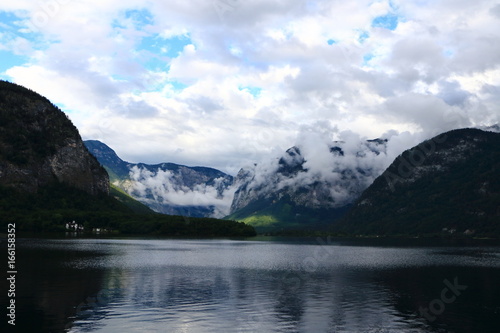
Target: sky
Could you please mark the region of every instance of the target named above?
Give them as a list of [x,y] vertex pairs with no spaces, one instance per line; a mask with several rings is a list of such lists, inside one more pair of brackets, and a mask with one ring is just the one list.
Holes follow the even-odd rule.
[[67,113],[85,139],[101,140],[115,150],[121,158],[131,162],[159,163],[170,162],[194,166],[210,166],[235,175],[241,167],[281,154],[292,146],[320,137],[327,141],[352,136],[369,139],[384,137],[399,138],[401,151],[446,130],[500,123],[500,1],[480,0],[306,1],[288,0],[42,0],[18,0],[0,2],[0,78],[26,86],[45,96]]

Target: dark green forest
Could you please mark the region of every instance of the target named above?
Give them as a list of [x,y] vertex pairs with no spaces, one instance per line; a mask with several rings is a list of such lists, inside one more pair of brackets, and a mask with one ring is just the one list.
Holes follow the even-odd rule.
[[19,192],[12,188],[0,187],[0,212],[1,222],[5,229],[8,223],[16,223],[17,231],[24,232],[60,232],[65,231],[65,223],[73,221],[83,224],[86,232],[90,232],[93,228],[102,228],[109,229],[122,234],[149,234],[169,236],[197,236],[201,237],[254,236],[256,231],[252,227],[240,222],[222,220],[211,218],[193,218],[165,215],[152,212],[146,213],[137,213],[113,197],[116,193],[112,191],[111,196],[104,194],[96,196],[91,196],[85,192],[60,183],[55,183],[48,186],[41,188],[37,194]]

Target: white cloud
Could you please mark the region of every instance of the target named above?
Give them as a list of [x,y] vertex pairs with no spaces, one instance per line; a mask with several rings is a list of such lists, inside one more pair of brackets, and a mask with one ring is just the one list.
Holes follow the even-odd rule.
[[[27,57],[23,65],[6,69],[2,76],[40,92],[67,110],[84,138],[101,140],[113,146],[121,156],[132,161],[157,162],[169,161],[189,165],[209,165],[235,174],[240,166],[265,158],[274,151],[282,151],[293,145],[303,126],[315,126],[318,122],[337,126],[340,131],[350,130],[364,137],[377,137],[392,129],[419,138],[428,138],[437,131],[470,125],[486,125],[500,121],[499,97],[500,75],[500,23],[498,2],[489,0],[467,1],[332,1],[203,1],[199,0],[158,2],[135,0],[80,1],[60,0],[37,2],[20,0],[0,3],[0,10],[16,14],[17,20],[1,22],[2,51]],[[394,30],[372,26],[373,19],[389,14],[397,16],[397,25]],[[188,42],[177,55],[167,56],[165,52],[175,46],[171,39],[183,35]],[[31,27],[36,33],[27,33]]]
[[248,174],[243,180],[236,184],[240,189],[234,202],[233,211],[243,207],[250,201],[266,198],[274,200],[287,194],[297,204],[309,207],[317,206],[338,208],[350,203],[379,176],[402,150],[417,143],[413,135],[408,138],[398,133],[391,133],[391,140],[386,144],[371,142],[351,131],[339,131],[323,121],[310,126],[303,126],[297,138],[294,148],[285,153],[281,152],[274,157],[254,166],[249,166],[245,169]]
[[159,168],[155,171],[150,171],[142,167],[134,166],[130,171],[130,182],[128,185],[127,191],[136,198],[144,202],[149,202],[155,204],[167,205],[177,207],[192,207],[190,206],[213,207],[212,217],[221,217],[228,215],[235,189],[234,187],[225,187],[223,178],[214,179],[214,184],[210,185],[203,183],[194,184],[190,186],[185,185],[177,179],[182,177],[169,170],[163,170]]

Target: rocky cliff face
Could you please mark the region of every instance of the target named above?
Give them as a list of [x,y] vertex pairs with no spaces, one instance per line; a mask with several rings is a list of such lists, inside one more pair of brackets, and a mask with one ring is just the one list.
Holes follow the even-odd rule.
[[62,111],[53,105],[49,100],[26,88],[4,81],[0,81],[0,185],[14,187],[22,191],[35,192],[41,187],[55,181],[62,182],[92,194],[109,193],[109,179],[107,173],[95,158],[86,149],[76,128]]

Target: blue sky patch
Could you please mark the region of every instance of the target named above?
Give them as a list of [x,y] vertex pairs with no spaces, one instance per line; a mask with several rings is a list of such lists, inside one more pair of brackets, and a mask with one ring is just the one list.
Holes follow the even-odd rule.
[[22,65],[28,61],[28,57],[22,57],[18,55],[16,55],[11,52],[4,50],[0,50],[0,73],[2,73],[11,68],[15,66],[19,66]]
[[167,60],[157,56],[156,56],[149,58],[149,59],[145,64],[145,65],[147,68],[155,71],[164,70],[166,69],[168,64]]
[[336,43],[338,42],[333,39],[330,39],[327,41],[328,45],[338,44]]
[[0,11],[0,31],[5,31],[5,25],[9,26],[9,28],[16,29],[16,30],[19,28],[16,23],[16,22],[21,20],[17,17],[17,16],[10,12]]
[[146,26],[152,24],[153,22],[153,16],[148,10],[144,9],[140,10],[127,10],[125,13],[125,18],[127,19],[131,19],[134,23],[136,29],[140,30]]
[[166,55],[172,58],[177,57],[183,50],[186,45],[192,44],[192,42],[189,36],[185,36],[183,35],[181,36],[176,36],[166,40],[163,40],[163,47],[166,48]]
[[112,21],[111,26],[115,29],[127,29],[127,24],[123,21],[125,17],[125,19],[133,23],[134,28],[139,31],[144,29],[145,26],[154,24],[154,18],[152,14],[146,9],[141,10],[128,10],[118,18],[116,18]]
[[121,21],[120,19],[114,19],[111,23],[111,27],[114,29],[125,29],[126,27]]
[[187,36],[176,36],[165,40],[164,38],[157,34],[150,36],[144,37],[136,48],[141,51],[140,61],[143,66],[150,70],[157,71],[168,71],[171,58],[176,58],[186,45],[191,44],[191,39]]
[[257,87],[253,86],[241,86],[240,85],[239,90],[244,91],[246,91],[255,97],[256,97],[261,94],[262,88]]
[[159,44],[158,42],[159,38],[158,34],[153,36],[147,36],[143,38],[142,39],[137,47],[140,50],[145,50],[153,52],[158,52],[159,50]]
[[358,41],[361,43],[365,43],[363,42],[369,38],[369,33],[366,31],[362,31],[364,32],[361,32],[358,38]]
[[370,53],[369,54],[365,54],[363,57],[363,66],[368,66],[370,61],[370,60],[374,58],[374,55]]
[[172,85],[175,90],[182,90],[188,87],[188,85],[186,84],[184,84],[180,82],[174,81],[172,81],[168,82]]
[[192,43],[191,39],[187,36],[182,35],[173,37],[168,39],[163,38],[157,34],[158,35],[148,36],[143,38],[138,46],[138,49],[146,50],[157,54],[161,54],[168,57],[173,58],[177,57],[179,53],[183,51],[184,47]]
[[372,22],[372,27],[384,28],[390,30],[394,30],[397,28],[398,22],[398,16],[394,14],[390,13],[388,14],[383,16],[379,16],[375,18]]
[[[0,43],[5,47],[10,42],[14,40],[18,37],[25,37],[24,34],[19,33],[18,30],[21,27],[16,24],[20,19],[15,15],[11,13],[0,11],[0,30],[1,36]],[[7,49],[0,49],[0,74],[11,68],[15,66],[20,66],[28,61],[28,57],[14,54],[14,53]]]

